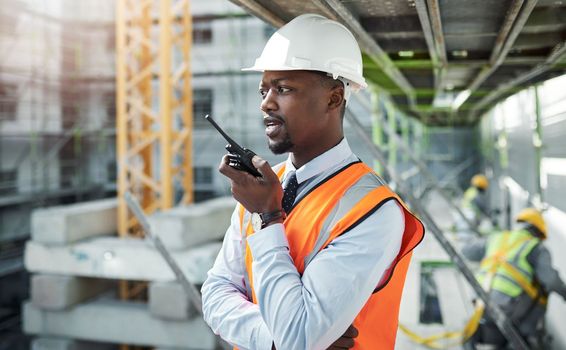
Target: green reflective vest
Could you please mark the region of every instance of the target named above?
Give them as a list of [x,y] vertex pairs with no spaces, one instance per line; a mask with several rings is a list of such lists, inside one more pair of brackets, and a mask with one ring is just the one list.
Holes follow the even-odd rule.
[[540,297],[538,287],[534,282],[534,269],[527,260],[528,254],[539,244],[540,240],[534,237],[526,230],[518,230],[494,235],[490,236],[487,246],[485,258],[482,260],[478,280],[483,286],[490,290],[498,291],[511,297],[518,297],[523,291],[534,299]]
[[478,211],[475,204],[473,203],[474,199],[478,196],[479,192],[479,190],[475,187],[470,187],[464,192],[461,204],[461,207],[466,209],[470,209],[477,213]]

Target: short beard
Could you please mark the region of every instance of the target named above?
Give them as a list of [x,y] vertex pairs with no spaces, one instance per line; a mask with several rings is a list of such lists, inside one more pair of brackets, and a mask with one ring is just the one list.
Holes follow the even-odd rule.
[[289,152],[291,150],[294,145],[291,140],[288,134],[287,134],[286,138],[282,141],[281,142],[272,144],[268,142],[268,146],[269,148],[272,152],[273,153],[277,155]]

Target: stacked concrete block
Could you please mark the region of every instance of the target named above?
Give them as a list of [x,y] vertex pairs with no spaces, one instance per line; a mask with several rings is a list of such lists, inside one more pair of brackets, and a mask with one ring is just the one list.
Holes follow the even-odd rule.
[[68,244],[96,236],[116,234],[117,230],[117,201],[115,198],[64,206],[59,206],[35,210],[32,214],[31,222],[32,236],[33,241],[46,244]]
[[213,333],[201,318],[194,318],[184,321],[170,321],[152,317],[148,310],[147,303],[100,299],[93,301],[79,304],[65,312],[40,309],[29,303],[24,304],[23,310],[24,320],[24,332],[32,334],[46,334],[54,336],[93,341],[144,346],[145,345],[192,349],[214,349],[215,338]]
[[[33,215],[31,240],[27,242],[24,260],[27,270],[33,273],[31,284],[31,300],[24,305],[23,329],[28,333],[40,336],[32,344],[34,349],[74,349],[88,343],[103,346],[113,343],[157,347],[167,349],[214,349],[216,342],[215,336],[196,312],[168,265],[149,239],[119,238],[116,234],[116,199],[37,210]],[[231,198],[222,198],[179,208],[153,215],[150,219],[153,232],[161,238],[189,280],[198,285],[202,284],[221,247],[221,240],[229,223],[235,204]],[[117,280],[145,281],[149,283],[148,302],[120,301],[116,296]]]
[[149,291],[149,313],[156,317],[169,320],[187,320],[196,315],[196,310],[180,284],[175,282],[154,282],[150,284]]
[[116,346],[112,344],[96,342],[80,341],[75,340],[67,338],[47,337],[38,337],[32,340],[31,346],[31,350],[112,350],[116,349]]
[[109,280],[96,279],[79,277],[64,275],[41,274],[32,276],[31,283],[31,300],[35,306],[48,310],[63,310],[97,296],[102,293],[110,290],[113,285]]
[[[31,241],[27,241],[24,262],[27,270],[36,273],[43,273],[80,276],[110,279],[121,279],[143,281],[172,281],[176,278],[171,270],[150,240],[134,239],[124,239],[117,237],[100,237],[70,245],[59,246],[47,245]],[[190,249],[172,252],[173,257],[187,276],[193,283],[202,284],[206,277],[206,273],[212,264],[221,246],[221,242],[208,242]]]
[[173,250],[181,250],[214,240],[221,240],[230,222],[230,218],[236,204],[233,198],[229,197],[222,197],[191,206],[175,208],[166,212],[155,214],[149,220],[153,230],[160,238],[166,247]]

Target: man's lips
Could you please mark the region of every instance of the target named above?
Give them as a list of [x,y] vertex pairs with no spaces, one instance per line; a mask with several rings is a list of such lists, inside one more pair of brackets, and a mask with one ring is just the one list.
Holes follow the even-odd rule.
[[266,127],[278,124],[283,124],[284,122],[283,118],[278,116],[272,115],[268,115],[264,116],[263,120]]
[[284,123],[283,119],[281,117],[275,116],[265,116],[263,120],[266,127],[265,131],[267,136],[271,138],[277,136],[280,132]]

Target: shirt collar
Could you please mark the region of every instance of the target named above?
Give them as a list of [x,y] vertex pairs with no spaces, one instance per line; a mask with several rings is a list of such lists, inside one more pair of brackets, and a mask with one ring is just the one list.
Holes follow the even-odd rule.
[[353,154],[345,137],[339,144],[328,150],[297,169],[295,167],[292,163],[290,154],[286,161],[284,179],[290,171],[296,171],[297,180],[299,184],[337,165],[345,160]]

